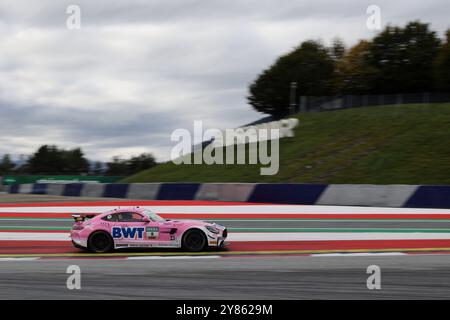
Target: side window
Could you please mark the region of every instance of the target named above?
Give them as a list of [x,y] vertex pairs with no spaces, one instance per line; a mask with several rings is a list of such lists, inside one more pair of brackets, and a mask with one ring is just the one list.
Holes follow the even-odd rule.
[[122,213],[117,213],[118,220],[116,221],[123,222],[140,222],[143,220],[143,216],[137,213],[131,212],[120,212]]
[[110,222],[114,222],[117,221],[117,214],[109,214],[102,218],[102,220]]

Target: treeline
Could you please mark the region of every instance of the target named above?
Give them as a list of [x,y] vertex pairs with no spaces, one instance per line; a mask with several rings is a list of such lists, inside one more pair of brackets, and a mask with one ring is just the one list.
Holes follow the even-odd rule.
[[351,94],[369,94],[414,93],[442,91],[446,92],[450,91],[450,28],[446,33],[446,38],[441,40],[435,31],[431,30],[428,24],[417,21],[407,23],[406,27],[388,26],[371,40],[362,40],[352,47],[346,48],[342,41],[337,38],[330,47],[326,47],[319,41],[305,41],[291,52],[282,56],[269,68],[263,71],[250,86],[248,100],[252,107],[258,111],[278,117],[288,114],[290,101],[290,86],[292,82],[297,82],[297,101],[300,96],[321,96]]
[[115,157],[109,162],[104,163],[100,162],[91,162],[85,158],[83,151],[79,148],[67,150],[59,148],[53,145],[42,145],[38,150],[25,160],[18,163],[12,161],[11,156],[7,154],[3,156],[0,162],[0,176],[10,174],[48,175],[108,175],[127,176],[152,167],[156,165],[156,161],[153,155],[146,153],[126,159]]

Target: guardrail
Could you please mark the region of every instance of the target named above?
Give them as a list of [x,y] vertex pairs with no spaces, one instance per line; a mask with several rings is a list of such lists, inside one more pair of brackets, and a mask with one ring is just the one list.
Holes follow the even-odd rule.
[[368,95],[352,95],[330,96],[301,96],[295,112],[319,111],[334,110],[339,109],[365,107],[363,106],[394,105],[420,103],[443,103],[450,102],[450,92],[423,92],[421,93],[404,93],[390,94]]
[[63,184],[49,184],[38,183],[34,184],[11,185],[9,189],[10,194],[42,194],[81,197],[94,197],[163,200],[211,200],[285,204],[363,206],[398,207],[425,208],[450,208],[450,186],[412,185],[386,185],[308,184],[210,183],[147,183],[125,184],[85,184],[81,183]]

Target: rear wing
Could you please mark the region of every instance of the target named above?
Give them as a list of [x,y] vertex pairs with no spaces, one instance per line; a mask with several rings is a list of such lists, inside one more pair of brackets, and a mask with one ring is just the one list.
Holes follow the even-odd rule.
[[91,219],[96,216],[96,214],[72,214],[72,216],[75,222],[85,222],[83,221]]

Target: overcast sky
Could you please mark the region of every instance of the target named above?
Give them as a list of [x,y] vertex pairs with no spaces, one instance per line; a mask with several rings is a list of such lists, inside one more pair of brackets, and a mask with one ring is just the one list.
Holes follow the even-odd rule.
[[[38,1],[0,0],[0,154],[29,154],[42,144],[56,144],[65,148],[80,146],[91,160],[108,160],[114,155],[129,156],[151,151],[159,160],[167,160],[174,143],[170,141],[170,135],[175,128],[192,129],[194,120],[203,120],[206,127],[231,128],[256,120],[264,115],[252,111],[246,100],[247,88],[260,72],[272,64],[275,59],[307,39],[322,39],[326,45],[337,35],[349,46],[359,39],[372,37],[376,32],[366,27],[367,7],[373,3],[381,8],[382,27],[388,23],[401,25],[416,18],[428,23],[442,36],[450,25],[448,17],[450,7],[449,0],[368,1],[354,0],[325,1],[279,0],[137,0]],[[71,3],[81,8],[81,30],[69,30],[65,24],[69,15],[65,11]]]

